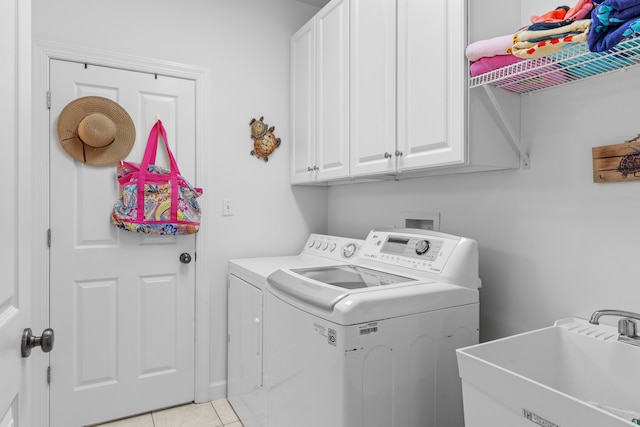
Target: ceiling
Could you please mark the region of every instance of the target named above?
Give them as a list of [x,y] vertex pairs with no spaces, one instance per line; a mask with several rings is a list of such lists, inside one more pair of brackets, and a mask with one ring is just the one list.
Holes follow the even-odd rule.
[[319,7],[322,7],[326,5],[329,1],[330,0],[297,0],[297,1],[311,5]]

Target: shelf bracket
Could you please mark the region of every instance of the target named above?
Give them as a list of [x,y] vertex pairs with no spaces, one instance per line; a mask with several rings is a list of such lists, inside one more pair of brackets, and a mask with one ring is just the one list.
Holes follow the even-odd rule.
[[522,169],[530,169],[530,159],[528,154],[523,151],[519,137],[517,136],[509,122],[494,93],[495,88],[492,86],[487,84],[482,86],[492,104],[494,109],[498,116],[502,125],[508,136],[508,141],[520,156]]

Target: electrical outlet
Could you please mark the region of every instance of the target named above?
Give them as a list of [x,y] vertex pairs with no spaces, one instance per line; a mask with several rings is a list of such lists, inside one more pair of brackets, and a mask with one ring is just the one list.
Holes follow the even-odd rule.
[[223,216],[233,216],[233,206],[232,199],[230,198],[224,198],[223,201]]

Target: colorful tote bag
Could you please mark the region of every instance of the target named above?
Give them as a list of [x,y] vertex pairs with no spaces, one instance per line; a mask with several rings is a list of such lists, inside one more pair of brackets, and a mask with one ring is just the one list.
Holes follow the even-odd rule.
[[[159,119],[151,130],[141,165],[121,161],[117,167],[117,175],[120,188],[119,198],[113,207],[112,222],[118,227],[128,231],[158,235],[192,234],[199,231],[201,212],[197,198],[202,195],[202,189],[194,187],[181,175],[174,157],[169,147],[166,132]],[[160,137],[161,135],[170,161],[170,169],[155,165],[156,155]]]

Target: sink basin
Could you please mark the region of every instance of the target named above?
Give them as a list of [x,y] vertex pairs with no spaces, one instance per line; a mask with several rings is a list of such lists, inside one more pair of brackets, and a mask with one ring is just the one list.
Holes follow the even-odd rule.
[[610,427],[638,425],[630,421],[640,417],[640,347],[618,342],[617,328],[606,325],[593,325],[582,319],[570,318],[557,321],[553,326],[457,350],[459,372],[462,379],[465,423],[465,427],[487,427],[492,426],[515,427],[532,427],[536,424],[546,427]]

